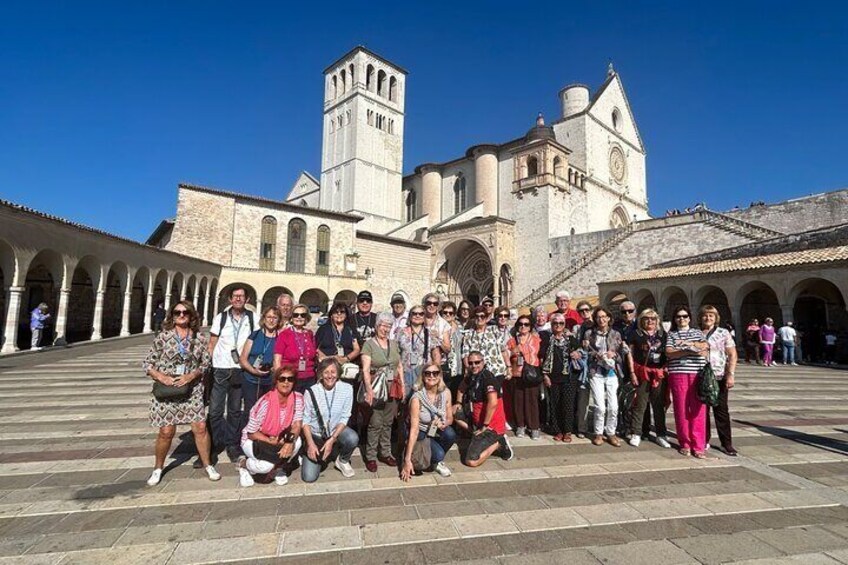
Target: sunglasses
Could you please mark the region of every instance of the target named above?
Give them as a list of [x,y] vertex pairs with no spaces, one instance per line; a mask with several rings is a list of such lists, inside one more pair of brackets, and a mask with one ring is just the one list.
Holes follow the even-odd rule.
[[427,301],[426,300],[425,305],[430,306],[438,306],[440,302],[436,301]]
[[296,376],[283,376],[281,375],[276,378],[277,383],[278,382],[287,382],[292,383],[296,382]]
[[347,312],[344,310],[337,310],[332,312],[332,315],[336,315],[340,314],[342,315],[346,315]]
[[301,312],[296,312],[292,314],[292,318],[305,318],[307,317],[307,313]]
[[173,312],[173,316],[176,317],[186,316],[190,315],[188,310],[180,309],[182,310],[174,310]]
[[372,300],[368,299],[362,299],[358,300],[358,303],[369,303],[369,304],[373,302]]
[[483,319],[487,317],[485,314],[478,314],[474,316],[478,319]]
[[687,319],[691,316],[687,315],[677,315],[676,314],[675,319]]
[[577,312],[586,313],[591,311],[591,309],[589,308],[581,308],[577,310],[579,311]]
[[524,322],[516,324],[520,327],[530,327],[531,325],[532,324],[525,322]]
[[436,370],[430,370],[428,371],[424,371],[424,375],[430,377],[434,376],[438,376],[440,375],[440,371]]
[[471,366],[475,366],[482,365],[483,363],[482,359],[477,361],[470,361],[467,363]]
[[422,311],[416,311],[409,314],[412,316],[423,316],[426,314]]
[[441,312],[441,314],[444,316],[451,316],[455,314],[455,312],[450,310],[446,310]]
[[462,312],[466,312],[470,311],[470,308],[466,307],[463,307],[458,310]]
[[627,309],[625,310],[621,310],[622,313],[629,314],[633,313],[636,311],[633,309]]
[[564,326],[566,325],[565,322],[552,322],[551,325],[554,326]]
[[498,314],[497,318],[509,318],[509,314]]

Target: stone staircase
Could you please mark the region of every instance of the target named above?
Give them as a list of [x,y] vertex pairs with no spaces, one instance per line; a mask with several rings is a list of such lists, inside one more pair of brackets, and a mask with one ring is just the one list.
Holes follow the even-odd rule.
[[516,303],[516,308],[528,307],[536,303],[557,288],[561,286],[580,271],[617,246],[636,230],[636,224],[631,224],[620,229],[616,233],[585,253],[570,261],[569,265],[521,300]]
[[743,237],[749,238],[754,241],[759,241],[785,235],[785,233],[767,228],[735,218],[731,216],[710,210],[704,210],[699,213],[702,219],[708,224]]

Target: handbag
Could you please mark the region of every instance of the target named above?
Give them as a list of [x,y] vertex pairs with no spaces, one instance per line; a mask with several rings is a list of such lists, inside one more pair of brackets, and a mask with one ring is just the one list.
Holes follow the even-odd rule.
[[404,395],[403,394],[403,382],[401,378],[396,378],[391,381],[389,389],[388,396],[389,399],[402,400]]
[[152,393],[156,400],[160,402],[181,402],[188,399],[191,391],[191,383],[180,386],[173,386],[167,385],[156,380],[153,384]]
[[421,472],[427,469],[431,466],[432,451],[431,450],[431,443],[429,438],[427,436],[421,440],[416,441],[411,454],[411,459],[414,471]]
[[340,376],[341,380],[350,382],[356,380],[359,373],[359,366],[354,363],[347,362],[349,363],[344,363],[341,367],[341,374]]
[[543,377],[539,367],[525,363],[522,368],[521,374],[521,378],[525,384],[532,385],[541,384]]
[[701,402],[710,407],[716,407],[719,403],[719,385],[709,360],[698,372],[697,387],[698,396]]
[[[390,366],[384,366],[373,374],[371,380],[371,386],[373,393],[373,401],[375,405],[386,402],[388,398],[388,374],[394,369]],[[357,402],[366,404],[366,387],[362,383],[357,393]]]

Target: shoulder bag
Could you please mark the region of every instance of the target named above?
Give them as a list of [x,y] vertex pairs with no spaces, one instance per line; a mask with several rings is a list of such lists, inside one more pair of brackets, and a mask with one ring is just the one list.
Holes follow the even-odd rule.
[[191,390],[191,383],[180,386],[173,386],[167,385],[158,381],[154,381],[152,391],[154,397],[160,402],[183,402],[189,398]]
[[[373,401],[375,405],[386,402],[388,398],[388,375],[395,369],[388,365],[372,373],[371,378],[371,386],[374,398]],[[357,403],[367,403],[366,398],[366,388],[364,384],[361,384],[357,393]]]

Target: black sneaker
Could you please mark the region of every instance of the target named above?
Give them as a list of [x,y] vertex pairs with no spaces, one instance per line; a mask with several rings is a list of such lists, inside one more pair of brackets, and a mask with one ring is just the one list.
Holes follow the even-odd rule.
[[512,460],[514,457],[514,452],[509,442],[507,437],[504,435],[500,435],[498,439],[500,446],[500,450],[499,450],[501,458],[506,461]]
[[194,469],[203,469],[204,467],[203,463],[202,462],[199,457],[193,462],[192,467]]

